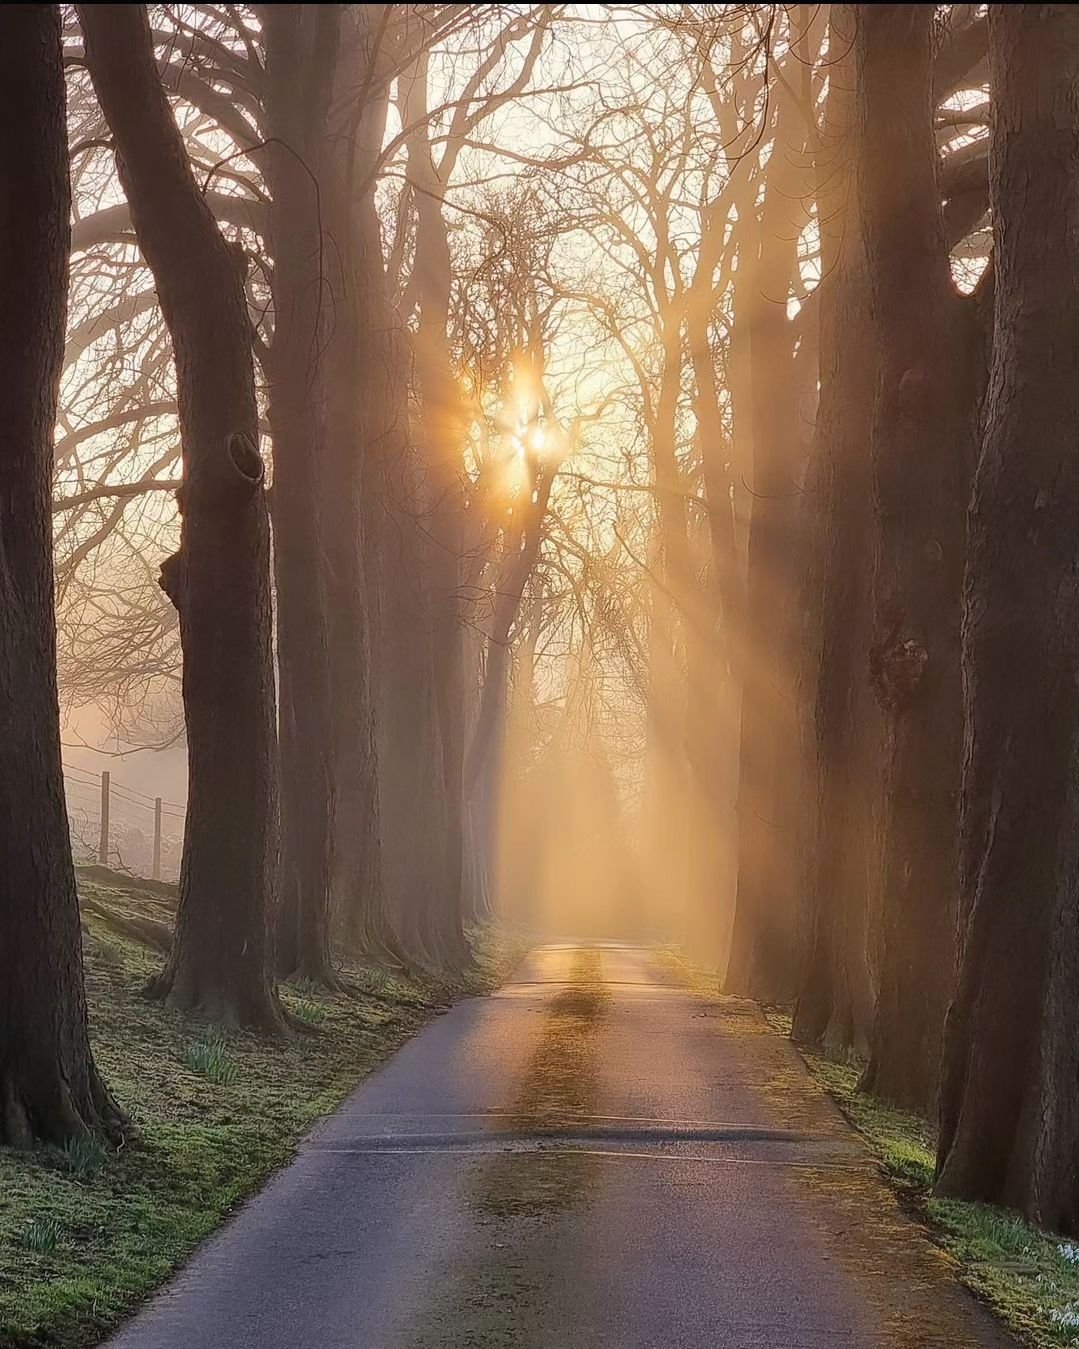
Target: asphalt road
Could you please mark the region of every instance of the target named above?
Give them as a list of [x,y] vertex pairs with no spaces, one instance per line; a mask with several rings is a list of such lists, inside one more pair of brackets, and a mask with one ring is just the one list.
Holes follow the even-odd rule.
[[111,1341],[113,1349],[813,1349],[1003,1349],[1014,1344],[956,1282],[948,1259],[900,1212],[860,1141],[811,1082],[794,1050],[747,1003],[705,1001],[672,985],[648,953],[633,948],[552,946],[537,950],[500,994],[460,1004],[412,1041],[307,1138],[295,1161],[199,1251],[182,1274]]

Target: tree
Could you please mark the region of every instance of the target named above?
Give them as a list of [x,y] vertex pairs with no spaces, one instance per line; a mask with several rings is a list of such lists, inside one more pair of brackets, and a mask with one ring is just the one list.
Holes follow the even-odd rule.
[[260,453],[252,351],[241,251],[227,245],[197,185],[157,71],[147,13],[144,5],[86,5],[79,8],[91,78],[115,141],[118,170],[142,253],[153,272],[174,352],[185,480],[177,496],[182,518],[180,551],[162,565],[160,581],[179,613],[183,663],[183,695],[188,745],[189,795],[174,949],[153,988],[173,1006],[197,1010],[217,1020],[275,1030],[283,1023],[271,982],[272,948],[269,926],[275,903],[277,850],[277,760],[269,566],[269,524]]
[[952,988],[955,916],[955,832],[962,721],[959,658],[959,610],[965,547],[965,524],[982,353],[974,300],[959,295],[953,284],[941,210],[933,116],[931,6],[863,5],[859,6],[856,54],[859,129],[858,181],[879,363],[871,436],[875,526],[872,637],[869,674],[884,719],[880,947],[877,1002],[866,1088],[904,1105],[928,1110],[935,1102],[943,1019]]
[[5,319],[0,327],[0,589],[4,604],[0,630],[0,819],[0,870],[5,892],[0,915],[0,1143],[26,1147],[39,1140],[62,1142],[94,1130],[117,1135],[123,1120],[94,1066],[88,1035],[78,903],[63,795],[57,686],[51,515],[53,439],[64,340],[70,205],[60,13],[58,5],[4,5],[0,68],[0,300]]
[[777,95],[773,147],[765,173],[765,196],[759,220],[750,212],[752,236],[741,239],[740,266],[746,270],[747,302],[741,316],[749,342],[750,380],[749,416],[752,442],[752,502],[748,535],[738,811],[739,853],[736,906],[726,987],[731,992],[772,1002],[791,1002],[797,987],[795,953],[799,915],[794,883],[796,852],[792,804],[786,784],[796,779],[790,760],[798,738],[794,714],[794,662],[791,647],[799,451],[794,372],[794,339],[784,303],[794,284],[798,239],[804,220],[804,130],[798,128],[798,109],[793,93],[784,86]]
[[264,7],[265,67],[266,178],[270,193],[268,241],[273,260],[274,332],[264,359],[269,387],[268,417],[273,445],[274,484],[272,494],[280,704],[282,836],[281,902],[277,930],[277,960],[280,973],[332,984],[329,946],[333,818],[333,724],[321,533],[322,476],[326,432],[324,350],[333,330],[325,272],[321,183],[327,155],[326,126],[339,44],[341,7],[278,4]]
[[[755,211],[762,137],[759,102],[764,51],[751,16],[706,11],[668,21],[662,11],[642,50],[633,51],[614,124],[603,109],[580,135],[578,225],[602,262],[584,265],[579,289],[610,339],[612,362],[626,363],[637,425],[621,451],[629,461],[636,438],[650,463],[654,539],[640,547],[636,563],[650,578],[649,616],[650,686],[641,814],[656,901],[708,959],[722,965],[727,952],[735,855],[738,725],[746,641],[744,559],[734,517],[751,474],[740,455],[749,402],[732,414],[734,288],[746,295],[745,268],[733,260],[758,245]],[[782,245],[793,257],[794,235]]]
[[857,130],[853,81],[853,6],[831,7],[829,90],[816,168],[818,212],[822,233],[822,288],[816,298],[820,331],[820,393],[815,440],[815,503],[819,531],[819,648],[811,752],[817,796],[817,821],[808,882],[809,933],[793,1029],[794,1037],[835,1051],[868,1049],[873,1000],[867,963],[867,918],[873,879],[873,830],[879,717],[866,676],[870,625],[869,576],[861,561],[871,544],[870,458],[868,452],[876,375],[875,347],[871,326],[869,284],[854,171]]
[[[412,940],[440,965],[462,967],[470,959],[463,931],[464,912],[482,909],[475,853],[465,842],[475,834],[476,798],[466,772],[466,741],[477,695],[472,677],[477,644],[467,575],[476,565],[465,461],[470,410],[455,370],[450,328],[456,262],[447,212],[455,194],[454,173],[467,143],[490,116],[528,86],[547,34],[550,6],[539,5],[511,15],[480,15],[469,20],[467,42],[482,44],[460,85],[455,61],[448,57],[444,69],[453,73],[444,108],[432,107],[432,51],[425,45],[398,78],[397,100],[402,126],[404,184],[398,209],[397,247],[410,237],[412,262],[398,323],[411,339],[413,413],[407,454],[396,462],[383,454],[386,517],[395,523],[384,539],[386,564],[383,569],[386,747],[383,757],[388,862],[407,891],[438,894],[418,927],[411,917]],[[416,815],[429,821],[423,858],[414,841]]]
[[381,534],[384,510],[380,478],[380,457],[397,453],[408,426],[405,373],[396,321],[387,300],[376,199],[380,150],[384,139],[389,98],[388,86],[403,28],[386,6],[350,6],[344,17],[324,172],[322,200],[325,236],[333,245],[325,251],[328,291],[333,297],[333,328],[325,352],[326,440],[320,484],[320,520],[324,562],[330,661],[334,811],[333,897],[336,909],[353,943],[368,956],[400,963],[403,954],[398,936],[397,898],[387,858],[381,728],[385,713],[380,700]]
[[1079,422],[1079,206],[1074,187],[1079,166],[1079,14],[1073,6],[992,5],[989,12],[990,69],[995,106],[990,160],[995,272],[995,336],[982,451],[974,482],[965,583],[963,645],[965,740],[959,832],[960,944],[958,986],[946,1025],[937,1193],[1014,1206],[1040,1226],[1079,1235],[1079,1095],[1079,1014],[1075,996],[1079,933],[1076,773],[1079,733],[1076,516],[1079,508],[1075,429]]

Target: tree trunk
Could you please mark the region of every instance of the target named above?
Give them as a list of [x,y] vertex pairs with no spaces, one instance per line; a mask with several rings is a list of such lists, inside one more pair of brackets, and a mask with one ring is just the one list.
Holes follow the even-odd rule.
[[64,342],[70,201],[60,10],[56,5],[4,5],[0,68],[0,381],[0,773],[0,871],[5,892],[0,909],[0,1144],[24,1147],[39,1141],[62,1142],[94,1130],[117,1135],[123,1120],[95,1070],[88,1035],[78,906],[63,792],[57,687],[51,512],[53,437]]
[[282,859],[277,961],[280,974],[333,984],[329,945],[333,801],[331,700],[327,624],[321,565],[320,482],[325,441],[324,374],[320,355],[333,321],[326,318],[319,180],[326,133],[325,121],[337,48],[340,11],[338,6],[270,5],[263,12],[265,43],[266,174],[271,195],[269,242],[273,259],[274,335],[265,364],[269,387],[268,415],[273,445],[274,483],[271,498],[277,604],[277,650],[281,684],[279,713],[282,769]]
[[942,1089],[938,1194],[1013,1206],[1042,1227],[1079,1236],[1079,1002],[1079,836],[1076,831],[1079,742],[1079,604],[1076,593],[1079,468],[1074,445],[1079,419],[1079,205],[1074,188],[1079,166],[1079,11],[1073,5],[992,5],[989,12],[994,122],[990,157],[995,269],[995,338],[982,453],[974,484],[964,598],[963,658],[966,728],[959,838],[962,933],[958,987],[947,1021]]
[[869,581],[863,561],[872,541],[868,445],[875,379],[874,346],[869,324],[868,293],[862,245],[856,222],[852,221],[844,255],[821,297],[825,352],[817,433],[821,472],[816,484],[818,507],[824,514],[820,660],[815,702],[813,746],[817,772],[817,827],[808,905],[811,917],[808,949],[794,1021],[795,1038],[836,1051],[852,1048],[868,1053],[873,1000],[868,967],[867,920],[874,865],[874,810],[879,714],[865,677],[870,623]]
[[730,898],[736,875],[735,823],[736,774],[731,747],[738,743],[731,676],[720,637],[719,582],[710,568],[698,588],[693,619],[686,639],[686,687],[683,749],[690,771],[692,788],[688,797],[688,846],[687,939],[699,960],[720,969],[727,958],[733,913]]
[[500,743],[504,725],[513,629],[517,620],[524,591],[536,563],[543,537],[543,527],[555,475],[549,466],[542,466],[535,476],[531,501],[506,553],[495,596],[493,620],[486,644],[486,661],[476,720],[465,766],[465,781],[469,792],[473,791]]
[[[498,874],[498,859],[502,845],[506,767],[506,744],[509,715],[508,689],[504,687],[491,743],[468,803],[473,872],[472,876],[476,889],[469,897],[471,914],[477,919],[490,917],[494,900],[493,883]],[[508,682],[509,670],[504,668],[499,675],[493,676],[489,668],[486,678],[495,677]]]
[[647,621],[647,681],[641,823],[644,869],[649,881],[650,915],[663,915],[663,931],[682,941],[690,936],[685,911],[687,884],[688,825],[686,803],[691,793],[689,766],[684,753],[684,729],[686,724],[687,690],[679,645],[678,618],[669,590],[660,583],[662,549],[658,539],[653,539],[644,586]]
[[384,854],[400,935],[411,958],[434,971],[452,967],[455,955],[442,943],[443,932],[438,913],[445,876],[445,828],[441,751],[434,694],[434,661],[428,541],[422,526],[427,513],[419,465],[404,436],[386,436],[382,445],[384,481],[382,491],[386,521],[383,540],[385,628],[383,638],[381,749]]
[[189,795],[174,949],[152,989],[172,1005],[220,1020],[276,1031],[283,1024],[272,982],[272,944],[269,927],[274,911],[277,855],[277,755],[271,637],[270,549],[242,253],[225,242],[194,178],[158,76],[146,10],[142,5],[79,6],[89,71],[116,145],[117,165],[142,253],[152,271],[174,348],[184,472],[178,499],[182,518],[180,551],[162,566],[161,583],[178,610],[183,656],[183,693],[188,745]]
[[[387,903],[406,959],[430,970],[447,970],[464,963],[463,940],[445,929],[440,908],[445,887],[446,841],[442,752],[434,690],[435,670],[427,484],[412,441],[407,381],[409,337],[389,298],[373,190],[358,204],[357,217],[363,255],[359,268],[359,310],[366,336],[365,359],[361,370],[366,488],[370,497],[362,520],[370,531],[364,548],[375,576],[368,576],[368,591],[378,596],[380,630],[374,684],[377,707],[377,751],[380,845]],[[373,136],[369,147],[372,163],[379,147]]]
[[687,307],[686,334],[694,376],[693,405],[702,475],[708,504],[709,567],[698,597],[697,614],[687,643],[686,752],[696,787],[690,836],[696,878],[692,884],[702,957],[718,968],[724,967],[729,949],[737,866],[738,641],[742,630],[744,602],[731,499],[731,443],[723,423],[708,318],[714,268],[708,269],[704,296]]
[[738,810],[739,851],[734,923],[726,986],[730,992],[771,1002],[792,1002],[797,982],[795,955],[798,918],[795,889],[797,846],[786,783],[790,755],[797,754],[792,655],[789,639],[794,599],[792,553],[796,514],[799,441],[793,367],[793,333],[785,311],[797,258],[797,238],[803,215],[790,135],[794,109],[789,95],[781,96],[761,222],[759,260],[749,268],[750,306],[748,310],[753,457],[752,492],[741,669],[743,677]]
[[469,841],[476,908],[472,915],[479,919],[489,917],[488,899],[489,872],[493,872],[512,921],[535,921],[548,814],[537,802],[537,739],[534,722],[536,650],[542,627],[544,598],[542,586],[533,590],[528,619],[519,642],[515,645],[501,757],[503,768],[494,834],[486,817],[488,805],[485,781],[479,783],[480,801],[474,796],[469,804],[469,826],[476,836]]
[[463,934],[465,797],[465,626],[461,600],[465,510],[462,459],[466,435],[460,393],[452,368],[448,332],[452,277],[449,237],[442,204],[443,188],[429,142],[428,55],[424,52],[416,62],[404,105],[407,124],[417,128],[408,141],[407,163],[410,182],[416,187],[417,238],[413,280],[417,293],[419,319],[414,341],[416,382],[419,395],[422,450],[429,481],[431,546],[424,550],[431,563],[430,585],[433,695],[440,739],[446,851],[437,918],[443,930],[441,942],[456,964],[466,964],[469,955]]
[[[703,896],[691,893],[691,887],[703,881],[701,820],[694,773],[704,770],[699,744],[690,752],[686,738],[702,711],[702,688],[718,662],[704,653],[707,646],[714,650],[714,610],[707,612],[692,552],[686,513],[686,480],[678,453],[678,403],[682,370],[681,313],[671,305],[659,319],[662,364],[655,398],[650,400],[647,419],[657,518],[649,592],[649,689],[645,806],[649,869],[663,881],[655,897],[657,906],[667,913],[671,930],[683,941],[697,941]],[[717,955],[719,922],[709,922],[709,955]]]
[[328,352],[328,411],[325,468],[322,481],[322,520],[332,699],[334,808],[333,901],[360,951],[378,958],[396,958],[382,856],[379,750],[376,738],[376,687],[371,627],[374,587],[370,584],[367,565],[369,519],[362,500],[369,471],[364,459],[372,450],[374,412],[368,375],[362,371],[371,359],[374,341],[362,289],[344,275],[350,266],[340,268],[335,330]]
[[[389,296],[372,185],[357,203],[354,217],[362,254],[357,264],[357,320],[362,336],[358,374],[362,409],[364,501],[360,510],[367,589],[378,631],[369,698],[377,710],[371,761],[376,767],[378,835],[384,911],[392,916],[394,949],[410,962],[430,969],[451,970],[466,961],[458,905],[455,929],[445,924],[446,848],[442,751],[434,689],[434,642],[426,520],[430,517],[427,489],[412,442],[407,382],[409,338]],[[367,139],[359,160],[358,175],[372,178],[363,166],[376,162],[387,105],[384,89],[378,97],[378,114],[365,117]],[[356,394],[342,387],[355,403]]]
[[[834,1051],[868,1052],[873,1000],[867,949],[868,906],[873,874],[879,712],[866,678],[871,613],[868,575],[863,560],[871,545],[870,463],[868,450],[876,379],[876,359],[869,304],[869,287],[851,154],[854,140],[853,61],[842,55],[829,70],[830,89],[817,171],[822,229],[822,288],[818,293],[821,365],[814,461],[817,469],[810,503],[819,516],[819,649],[810,756],[816,770],[816,830],[808,876],[809,933],[793,1029],[795,1039]],[[850,6],[833,6],[831,28],[841,55],[848,51],[852,35]]]
[[374,633],[377,622],[378,582],[370,573],[378,554],[371,536],[381,508],[369,499],[378,476],[379,447],[387,425],[383,414],[385,381],[393,376],[391,335],[376,304],[383,270],[374,211],[372,170],[382,143],[388,98],[372,63],[376,60],[381,6],[351,6],[346,10],[327,156],[333,155],[322,199],[325,238],[338,242],[323,250],[334,321],[326,352],[326,438],[321,503],[332,704],[334,809],[333,901],[343,929],[361,953],[396,964],[402,958],[391,922],[383,855],[378,745],[376,734],[378,679]]
[[932,6],[862,5],[859,9],[856,58],[860,115],[859,187],[880,363],[872,435],[876,552],[870,678],[884,717],[881,902],[878,996],[866,1088],[900,1104],[924,1110],[935,1102],[944,1012],[952,989],[955,915],[955,825],[960,756],[959,606],[977,381],[973,373],[976,343],[951,279],[937,187],[931,79]]

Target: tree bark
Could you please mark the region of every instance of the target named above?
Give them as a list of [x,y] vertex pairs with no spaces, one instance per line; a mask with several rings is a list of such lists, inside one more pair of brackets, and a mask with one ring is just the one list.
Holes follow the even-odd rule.
[[401,954],[391,919],[392,900],[385,875],[379,753],[378,590],[376,526],[381,525],[381,496],[376,497],[381,439],[386,430],[385,387],[394,370],[391,332],[378,305],[383,288],[372,169],[382,144],[388,98],[375,65],[382,5],[350,6],[343,18],[342,43],[327,153],[332,156],[322,199],[327,239],[338,242],[325,250],[329,294],[333,295],[333,327],[326,353],[326,424],[325,467],[321,479],[321,517],[330,660],[333,739],[334,829],[333,902],[343,930],[359,952],[378,960],[400,964]]
[[448,331],[452,278],[450,247],[442,200],[445,186],[436,167],[429,138],[430,120],[428,109],[429,57],[424,52],[416,62],[404,105],[405,121],[416,128],[407,145],[407,171],[416,192],[417,237],[413,281],[418,297],[418,323],[414,340],[416,383],[419,395],[422,447],[429,484],[431,545],[425,550],[431,564],[430,585],[433,695],[439,732],[445,816],[445,857],[438,918],[442,929],[442,945],[458,965],[468,961],[462,923],[464,904],[465,760],[466,708],[464,614],[461,601],[465,511],[462,460],[466,434],[460,393],[452,368]]
[[738,877],[730,958],[725,986],[733,993],[781,1004],[793,1000],[797,987],[795,952],[799,918],[794,885],[797,851],[791,804],[785,785],[788,755],[798,752],[790,633],[794,598],[792,556],[796,514],[799,441],[794,380],[794,342],[786,307],[797,260],[797,239],[803,216],[798,188],[799,172],[791,142],[794,110],[790,94],[783,94],[777,112],[760,229],[760,254],[749,270],[750,405],[753,449],[752,494],[741,667],[743,678],[738,809],[739,829]]
[[281,899],[277,929],[277,963],[280,974],[334,984],[330,954],[330,912],[333,811],[332,751],[333,737],[327,620],[323,587],[320,484],[325,446],[324,348],[334,320],[324,312],[327,301],[320,183],[325,149],[326,121],[339,35],[339,6],[269,5],[262,11],[265,42],[266,175],[271,196],[268,240],[273,260],[274,333],[265,364],[269,387],[268,417],[273,445],[274,484],[271,496],[277,605],[277,652],[281,683],[279,716],[282,771],[282,844]]
[[277,754],[271,636],[270,547],[242,253],[226,243],[195,181],[157,72],[146,9],[143,5],[80,5],[90,75],[115,142],[118,172],[130,205],[140,249],[151,269],[174,348],[184,475],[178,499],[182,519],[180,551],[162,566],[161,584],[179,611],[188,751],[189,793],[175,940],[168,962],[151,989],[170,1004],[220,1021],[275,1031],[283,1024],[273,985],[270,926],[275,906],[277,851]]
[[953,285],[942,225],[933,126],[931,51],[932,6],[860,5],[856,57],[860,117],[858,187],[864,225],[879,365],[872,434],[875,527],[874,616],[869,675],[884,718],[880,944],[877,1004],[866,1088],[900,1104],[924,1110],[935,1103],[943,1020],[953,981],[955,910],[955,831],[961,736],[959,611],[977,388],[974,328]]
[[737,551],[731,493],[732,446],[723,423],[708,318],[714,268],[709,266],[703,279],[705,294],[687,306],[686,335],[693,372],[693,405],[702,475],[708,503],[709,567],[697,597],[695,616],[687,647],[687,678],[685,748],[696,788],[690,832],[691,862],[696,873],[691,884],[698,933],[688,935],[710,964],[723,968],[729,949],[737,866],[737,765],[739,682],[738,648],[744,620],[741,567]]
[[847,56],[853,36],[852,6],[832,6],[831,31],[838,54],[829,71],[829,93],[817,166],[822,243],[822,288],[816,296],[820,333],[820,391],[814,454],[816,472],[809,506],[819,515],[819,651],[809,755],[816,772],[816,828],[808,876],[809,932],[792,1032],[798,1040],[836,1052],[868,1053],[873,1001],[867,950],[867,918],[873,879],[879,712],[866,678],[871,617],[869,578],[863,560],[872,545],[869,441],[876,380],[875,344],[871,324],[869,286],[854,172],[853,58]]
[[648,690],[646,784],[643,804],[647,825],[648,866],[661,881],[655,902],[669,915],[671,928],[684,942],[696,939],[699,898],[691,895],[691,883],[702,878],[693,838],[701,818],[695,810],[695,783],[686,741],[691,719],[700,709],[695,696],[706,662],[702,652],[705,618],[687,525],[685,476],[678,455],[678,400],[682,370],[681,311],[666,302],[656,317],[657,339],[663,357],[654,398],[644,390],[656,509],[656,541],[650,562],[655,574],[649,578]]
[[825,327],[818,437],[821,472],[816,487],[824,521],[820,664],[814,708],[813,747],[816,769],[817,825],[808,904],[810,912],[809,943],[794,1021],[795,1038],[836,1051],[851,1048],[868,1053],[873,1001],[868,962],[867,921],[874,874],[875,786],[878,773],[879,713],[866,680],[870,623],[869,583],[863,560],[871,544],[868,440],[875,379],[874,347],[869,326],[868,295],[859,235],[844,243],[855,258],[841,264],[821,302]]
[[1079,466],[1074,449],[1079,410],[1079,202],[1074,191],[1079,165],[1079,10],[1070,5],[992,5],[988,14],[994,113],[990,159],[995,271],[995,339],[982,452],[974,485],[964,597],[963,663],[966,718],[959,836],[961,929],[958,987],[947,1021],[942,1087],[938,1194],[1013,1206],[1039,1226],[1079,1236],[1079,1003],[1079,837],[1076,832],[1079,743],[1079,598],[1076,591]]
[[[427,513],[424,484],[416,457],[404,431],[393,434],[391,420],[379,446],[382,477],[380,492],[385,518],[382,540],[384,627],[382,652],[380,741],[384,855],[398,929],[410,958],[433,971],[453,967],[453,955],[443,944],[438,912],[445,878],[445,823],[441,747],[434,694],[434,650],[429,545],[423,526]],[[398,406],[405,404],[404,391],[399,390]]]
[[465,780],[470,790],[475,786],[501,734],[505,714],[510,662],[511,634],[518,615],[525,589],[536,563],[543,537],[543,525],[555,476],[550,467],[543,466],[537,471],[533,483],[533,497],[507,551],[497,588],[492,623],[486,646],[486,665],[477,716],[465,767]]
[[[403,953],[409,962],[434,971],[450,970],[464,958],[443,941],[440,907],[445,885],[446,834],[441,745],[434,691],[435,666],[431,582],[428,487],[413,443],[407,381],[409,338],[389,296],[373,190],[356,207],[363,256],[358,266],[358,311],[366,335],[362,371],[366,507],[363,514],[368,593],[377,596],[379,633],[372,688],[377,708],[377,756],[380,845],[386,900]],[[372,137],[369,148],[372,163],[381,140]],[[379,122],[384,125],[386,102],[382,91]]]
[[645,742],[641,809],[643,868],[649,880],[650,909],[665,916],[665,929],[684,940],[689,934],[685,911],[688,880],[688,825],[686,803],[691,793],[689,765],[683,752],[688,698],[679,642],[678,618],[669,588],[661,580],[663,563],[661,543],[653,538],[643,590],[647,616],[647,683],[645,709]]
[[0,872],[5,890],[0,905],[0,1145],[29,1146],[40,1140],[58,1143],[95,1131],[118,1135],[123,1119],[96,1071],[89,1042],[77,897],[63,793],[57,686],[51,514],[53,439],[64,342],[70,200],[60,8],[56,5],[3,5],[3,42],[0,46],[0,480],[0,820]]

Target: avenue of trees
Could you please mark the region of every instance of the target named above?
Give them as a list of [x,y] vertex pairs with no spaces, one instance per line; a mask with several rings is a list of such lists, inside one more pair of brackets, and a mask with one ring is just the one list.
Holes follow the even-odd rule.
[[697,960],[724,969],[728,993],[792,1007],[796,1040],[865,1062],[863,1089],[940,1119],[939,1193],[1009,1205],[1046,1227],[1079,1236],[1079,803],[1079,379],[1079,13],[1070,5],[96,5],[0,5],[0,719],[0,1142],[22,1145],[126,1127],[92,1060],[82,984],[78,905],[61,785],[60,709],[94,703],[130,734],[187,744],[189,799],[175,938],[149,994],[215,1023],[290,1034],[276,984],[295,977],[337,987],[337,953],[450,978],[470,966],[469,928],[499,913],[554,930],[680,941]]

